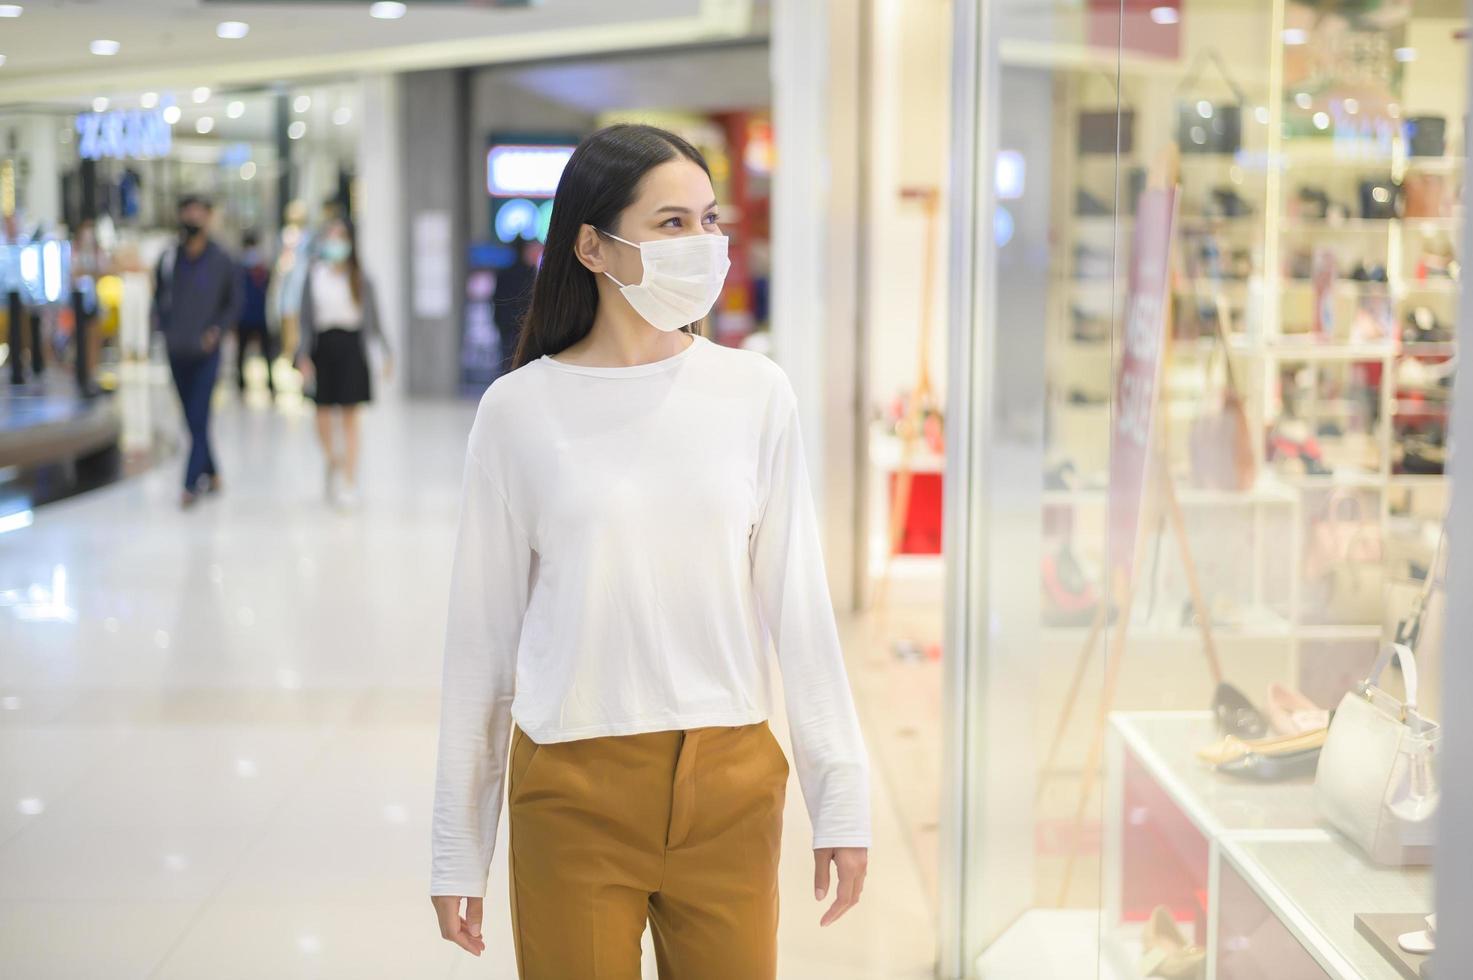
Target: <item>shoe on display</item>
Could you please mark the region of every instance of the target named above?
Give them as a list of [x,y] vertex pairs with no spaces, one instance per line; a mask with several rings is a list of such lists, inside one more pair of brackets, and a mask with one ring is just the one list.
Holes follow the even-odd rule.
[[1198,758],[1217,772],[1241,778],[1263,781],[1277,781],[1313,775],[1329,729],[1321,728],[1294,735],[1246,739],[1227,734],[1220,741],[1198,750]]
[[1102,217],[1114,215],[1114,208],[1091,193],[1081,188],[1076,191],[1076,215],[1087,217]]
[[1066,542],[1061,546],[1056,554],[1044,556],[1041,569],[1045,601],[1044,620],[1047,625],[1061,627],[1086,625],[1094,619],[1100,600],[1099,596]]
[[1299,691],[1278,683],[1272,683],[1267,692],[1267,713],[1271,726],[1278,734],[1288,736],[1300,735],[1317,729],[1328,728],[1330,711],[1321,707]]
[[1141,976],[1163,980],[1203,980],[1206,975],[1206,951],[1202,946],[1189,943],[1167,907],[1163,905],[1154,908],[1142,934],[1142,955],[1140,970]]
[[1265,736],[1269,729],[1269,722],[1264,716],[1239,689],[1227,682],[1221,682],[1214,692],[1212,707],[1219,732],[1226,736],[1232,736],[1245,740],[1259,739]]

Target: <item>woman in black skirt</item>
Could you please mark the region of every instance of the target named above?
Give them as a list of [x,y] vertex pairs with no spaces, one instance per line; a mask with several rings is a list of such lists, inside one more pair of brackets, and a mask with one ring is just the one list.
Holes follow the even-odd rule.
[[[358,406],[371,400],[371,382],[366,340],[373,338],[384,348],[386,377],[392,363],[386,340],[381,330],[373,287],[360,268],[352,226],[342,219],[335,219],[324,229],[319,240],[318,255],[305,277],[299,315],[300,344],[296,361],[305,378],[315,379],[316,424],[326,458],[326,491],[329,501],[346,507],[356,502],[356,483],[359,442]],[[336,451],[335,428],[342,432],[342,452]]]

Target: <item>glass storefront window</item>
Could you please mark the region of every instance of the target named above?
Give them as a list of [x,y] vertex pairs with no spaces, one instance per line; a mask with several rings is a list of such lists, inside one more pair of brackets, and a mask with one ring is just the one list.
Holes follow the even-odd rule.
[[1418,975],[1433,905],[1432,841],[1439,796],[1448,442],[1463,224],[1466,14],[1461,4],[1375,0],[1352,4],[1277,0],[1087,0],[1071,4],[981,0],[976,11],[974,204],[961,235],[973,244],[971,311],[958,313],[952,354],[964,362],[975,450],[958,461],[966,519],[957,562],[965,686],[960,719],[960,974],[979,977],[1370,978]]

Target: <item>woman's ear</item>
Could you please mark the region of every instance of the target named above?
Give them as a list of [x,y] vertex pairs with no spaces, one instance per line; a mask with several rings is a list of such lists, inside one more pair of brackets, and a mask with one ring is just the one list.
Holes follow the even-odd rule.
[[602,251],[603,244],[599,235],[592,225],[584,224],[580,229],[578,237],[575,243],[575,255],[584,266],[596,275],[602,274],[607,267]]

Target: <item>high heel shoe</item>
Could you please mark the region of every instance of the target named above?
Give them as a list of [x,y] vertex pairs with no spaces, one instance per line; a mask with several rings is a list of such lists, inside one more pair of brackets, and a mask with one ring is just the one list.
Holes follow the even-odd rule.
[[1166,906],[1156,906],[1143,932],[1142,943],[1143,953],[1140,969],[1142,976],[1166,980],[1204,980],[1206,973],[1206,950],[1201,946],[1189,943]]

